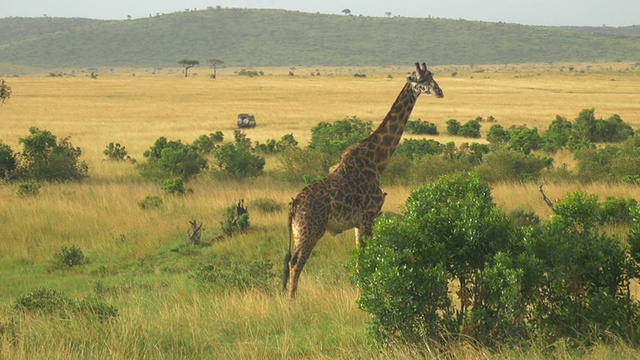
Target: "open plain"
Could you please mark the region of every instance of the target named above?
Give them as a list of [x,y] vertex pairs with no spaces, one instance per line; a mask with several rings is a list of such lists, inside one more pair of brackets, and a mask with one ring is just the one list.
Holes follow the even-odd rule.
[[[301,279],[299,298],[293,302],[280,295],[278,278],[268,291],[214,291],[199,288],[193,278],[196,270],[215,254],[245,261],[255,259],[271,261],[277,274],[288,246],[287,211],[261,212],[255,204],[267,200],[285,206],[304,185],[279,181],[277,156],[267,156],[265,174],[254,179],[235,180],[215,175],[215,159],[209,159],[212,170],[186,183],[193,192],[183,197],[163,195],[160,185],[142,179],[132,163],[106,161],[103,151],[111,141],[124,145],[131,157],[144,162],[143,153],[161,136],[190,143],[201,135],[220,131],[232,142],[238,113],[254,113],[259,126],[245,131],[250,140],[264,142],[291,133],[304,147],[311,138],[311,130],[318,122],[331,122],[353,116],[377,126],[389,109],[413,65],[365,69],[331,68],[296,69],[296,76],[288,76],[288,68],[261,69],[265,75],[252,77],[237,75],[236,69],[220,69],[216,80],[204,73],[186,78],[173,74],[123,71],[93,79],[85,75],[55,77],[39,76],[4,78],[14,93],[0,109],[0,141],[21,152],[20,138],[28,135],[30,126],[46,130],[82,149],[81,159],[89,165],[88,177],[80,182],[44,184],[37,197],[20,197],[15,182],[0,183],[0,359],[136,358],[413,358],[412,349],[376,349],[369,346],[366,334],[367,316],[356,307],[358,292],[350,280],[349,253],[355,246],[352,230],[336,237],[325,236],[316,248]],[[451,67],[444,66],[431,68],[446,97],[420,97],[411,117],[435,123],[442,134],[430,137],[442,143],[471,141],[445,135],[445,121],[495,117],[497,125],[537,127],[542,133],[557,115],[573,120],[581,110],[595,108],[597,118],[617,114],[637,131],[640,127],[640,67],[630,63],[584,64],[546,64]],[[102,322],[79,317],[17,314],[12,308],[17,298],[38,287],[52,288],[72,298],[99,296],[119,310],[117,318]],[[189,219],[204,223],[205,236],[215,234],[227,208],[243,198],[249,206],[251,231],[190,251],[175,251],[188,244]],[[507,211],[521,208],[547,219],[552,213],[540,199],[535,183],[502,183],[493,185],[494,202]],[[552,200],[580,188],[594,195],[640,198],[640,189],[635,185],[548,183],[544,188]],[[53,255],[63,247],[78,246],[88,259],[84,265],[67,269],[52,267]],[[451,355],[469,358],[503,357],[542,358],[542,352],[490,354],[482,348],[451,349]],[[398,213],[412,188],[390,185],[384,210]],[[632,358],[634,350],[605,346],[587,351],[585,357]],[[143,211],[138,203],[151,194],[163,197],[162,207]],[[570,153],[554,154],[555,164],[575,165]],[[483,123],[481,131],[484,136],[492,123]],[[355,71],[367,74],[364,78],[353,77]],[[572,353],[558,353],[559,357],[571,357]]]

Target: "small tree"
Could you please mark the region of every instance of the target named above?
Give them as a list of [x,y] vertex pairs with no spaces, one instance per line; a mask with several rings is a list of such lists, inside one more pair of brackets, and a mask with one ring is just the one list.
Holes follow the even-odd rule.
[[177,62],[180,64],[184,67],[184,76],[187,77],[188,77],[188,70],[193,67],[200,64],[201,63],[197,60],[194,60],[184,59]]
[[174,141],[169,141],[164,137],[159,137],[152,147],[144,153],[144,157],[148,159],[147,163],[138,164],[138,168],[141,174],[145,177],[157,180],[172,178],[181,178],[186,180],[193,176],[197,175],[203,169],[207,167],[207,161],[200,150],[194,146],[183,144],[180,140]]
[[346,15],[351,15],[351,10],[347,8],[346,8],[341,11],[341,12]]
[[212,58],[207,60],[208,64],[212,67],[213,71],[212,77],[213,79],[217,78],[217,67],[223,64],[224,62],[224,61],[214,58]]
[[348,148],[356,144],[361,139],[367,136],[371,133],[371,122],[363,122],[355,116],[336,121],[332,124],[324,122],[319,123],[311,130],[312,134],[311,140],[308,146],[311,149],[324,153],[332,163],[338,162],[342,153]]
[[5,144],[0,141],[0,180],[8,178],[15,171],[16,167],[16,160],[15,155],[13,151],[10,146]]
[[4,79],[0,79],[0,105],[4,104],[4,102],[10,98],[12,92],[11,87],[10,87],[6,84]]
[[19,157],[20,163],[18,171],[20,176],[31,179],[50,181],[57,181],[78,180],[85,176],[88,169],[87,164],[78,160],[83,151],[78,147],[73,147],[68,138],[64,138],[58,142],[57,137],[49,131],[33,127],[29,129],[30,135],[24,138],[20,138],[19,141],[24,146],[22,154]]

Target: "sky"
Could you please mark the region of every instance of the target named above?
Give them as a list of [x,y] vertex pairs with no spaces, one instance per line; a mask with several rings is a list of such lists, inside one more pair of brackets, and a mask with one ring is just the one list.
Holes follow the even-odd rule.
[[139,0],[3,0],[0,9],[0,17],[79,17],[97,19],[119,19],[147,17],[151,14],[161,13],[170,13],[187,9],[203,9],[220,6],[224,8],[261,8],[295,10],[305,12],[343,15],[343,9],[349,9],[352,15],[378,16],[385,17],[387,12],[393,16],[416,17],[433,17],[515,23],[531,25],[574,26],[621,26],[640,25],[640,0],[389,0],[350,0],[346,1],[330,0]]

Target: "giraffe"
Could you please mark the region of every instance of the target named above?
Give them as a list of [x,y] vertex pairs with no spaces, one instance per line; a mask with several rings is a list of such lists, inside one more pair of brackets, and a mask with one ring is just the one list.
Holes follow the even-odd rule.
[[298,282],[302,270],[317,242],[327,231],[334,235],[355,227],[356,246],[364,248],[363,236],[371,236],[374,220],[380,213],[386,194],[380,187],[380,177],[400,141],[408,119],[420,94],[433,94],[440,99],[444,96],[442,91],[425,64],[416,63],[416,71],[409,77],[383,121],[373,133],[343,153],[341,161],[334,171],[321,180],[304,188],[291,203],[288,220],[289,232],[289,251],[285,257],[283,281],[283,293],[289,288],[289,297],[295,298]]

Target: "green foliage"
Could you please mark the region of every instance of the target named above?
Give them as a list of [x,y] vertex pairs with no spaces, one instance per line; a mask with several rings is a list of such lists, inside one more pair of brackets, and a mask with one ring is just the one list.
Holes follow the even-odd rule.
[[60,267],[73,267],[85,264],[85,258],[84,254],[78,246],[74,245],[70,247],[63,246],[60,251],[55,253],[53,257],[55,266]]
[[600,223],[605,224],[631,224],[633,219],[632,216],[632,209],[638,205],[637,200],[630,198],[626,199],[622,198],[607,197],[603,203],[598,206],[597,215]]
[[138,203],[141,209],[152,209],[159,208],[162,204],[163,203],[162,199],[158,196],[146,196],[142,201]]
[[419,119],[417,120],[408,120],[406,127],[406,131],[410,134],[419,134],[438,135],[437,126],[432,123]]
[[218,130],[217,132],[199,136],[191,145],[201,152],[206,155],[211,154],[216,148],[216,143],[222,142],[224,138],[224,134]]
[[520,151],[527,155],[531,153],[531,151],[540,149],[542,143],[542,139],[538,132],[537,128],[530,129],[525,127],[515,127],[509,130],[509,148],[515,150]]
[[118,143],[110,142],[103,151],[103,153],[107,158],[109,160],[116,161],[120,161],[131,160],[131,158],[128,154],[125,147]]
[[497,124],[490,126],[487,136],[487,140],[492,144],[504,144],[508,143],[510,139],[509,132],[505,130],[503,126]]
[[577,117],[573,128],[575,136],[579,138],[585,138],[592,142],[618,142],[626,140],[628,137],[633,135],[633,131],[631,127],[622,120],[616,113],[606,120],[595,118],[595,108],[582,110]]
[[278,142],[274,139],[268,139],[265,144],[256,141],[255,149],[263,153],[269,153],[273,154],[277,153],[281,153],[289,149],[298,148],[298,143],[294,138],[293,134],[285,134]]
[[395,151],[394,155],[403,156],[411,160],[418,159],[426,155],[441,154],[444,150],[445,146],[435,140],[429,139],[406,139],[401,143],[399,144]]
[[553,159],[549,158],[545,158],[532,154],[527,155],[521,152],[505,148],[500,148],[486,155],[482,164],[476,169],[482,178],[490,182],[523,181],[536,181],[541,175],[543,170],[551,166]]
[[460,122],[455,119],[450,119],[446,121],[446,128],[447,134],[455,136],[458,135],[459,129],[460,131],[461,126]]
[[137,167],[143,177],[156,180],[179,177],[186,180],[200,173],[207,165],[207,161],[199,149],[191,145],[183,144],[180,140],[174,141],[169,141],[164,137],[160,137],[149,150],[145,151],[144,156],[148,162],[139,164]]
[[29,180],[27,181],[19,184],[18,187],[17,194],[22,197],[31,196],[37,196],[41,187],[41,183],[35,180]]
[[273,264],[267,260],[237,261],[224,256],[215,256],[211,261],[199,267],[196,271],[194,276],[195,282],[204,288],[220,291],[238,290],[243,291],[257,290],[266,291],[273,287],[272,281],[276,276],[272,270]]
[[343,152],[350,147],[354,145],[360,140],[368,136],[372,132],[371,122],[363,122],[355,116],[336,121],[332,124],[324,122],[318,123],[311,131],[312,135],[308,148],[325,154],[332,164],[337,163],[340,159]]
[[186,190],[184,185],[184,181],[180,178],[175,178],[171,179],[164,179],[162,187],[165,193],[173,195],[184,195],[186,194]]
[[0,105],[4,105],[5,101],[9,99],[12,93],[12,91],[11,87],[7,85],[4,79],[0,79]]
[[254,154],[254,150],[251,145],[251,140],[247,138],[245,133],[238,130],[234,131],[235,143],[228,143],[221,146],[215,151],[214,155],[217,160],[217,164],[220,169],[226,173],[236,178],[256,177],[261,174],[266,162],[263,157]]
[[225,211],[225,219],[220,223],[222,231],[224,235],[230,237],[238,233],[245,233],[248,229],[250,225],[248,208],[244,207],[244,202],[240,201],[235,205],[228,207]]
[[13,174],[16,169],[17,165],[16,157],[13,151],[9,145],[5,144],[0,140],[0,180],[7,179]]
[[567,146],[572,133],[573,128],[573,124],[569,121],[562,117],[557,115],[555,119],[549,126],[546,132],[542,136],[544,141],[544,145],[545,150],[549,152],[553,152],[558,150]]
[[480,132],[481,125],[480,124],[477,120],[469,120],[468,122],[461,126],[460,127],[456,133],[456,135],[464,137],[473,138],[479,138],[481,137]]
[[291,181],[299,181],[305,178],[314,179],[320,179],[328,173],[331,164],[326,154],[307,148],[303,149],[297,148],[291,148],[284,151],[277,159],[285,179]]
[[[360,308],[371,314],[370,333],[377,342],[423,344],[426,339],[446,340],[450,336],[461,334],[485,345],[501,348],[524,344],[534,339],[544,339],[548,343],[559,341],[572,347],[585,346],[608,339],[611,335],[634,342],[640,320],[639,301],[632,299],[630,284],[638,275],[640,254],[639,206],[633,206],[632,215],[636,221],[629,232],[629,249],[619,239],[600,230],[601,210],[596,197],[579,192],[571,194],[556,206],[552,220],[542,222],[523,211],[507,217],[493,205],[489,186],[476,175],[447,177],[411,193],[401,218],[381,218],[376,224],[373,237],[367,240],[367,247],[356,255],[354,275],[362,293],[358,301]],[[511,221],[520,218],[517,225]]]
[[72,146],[68,138],[61,139],[58,143],[57,137],[48,131],[33,127],[29,129],[30,135],[24,138],[20,138],[19,141],[23,146],[23,151],[20,155],[20,166],[18,170],[20,177],[37,180],[50,181],[59,181],[78,180],[85,176],[88,170],[87,164],[78,160],[82,152],[80,148]]
[[[373,237],[367,241],[367,248],[359,254],[355,273],[361,292],[358,306],[372,315],[371,332],[375,339],[385,342],[419,343],[425,339],[442,339],[446,336],[464,329],[467,321],[472,326],[470,336],[479,337],[483,332],[478,329],[509,310],[500,308],[500,304],[517,289],[518,274],[502,271],[509,278],[505,285],[496,290],[482,285],[484,269],[491,267],[498,276],[500,254],[514,247],[514,232],[504,214],[497,210],[492,202],[489,186],[476,175],[448,177],[414,191],[409,198],[401,221],[394,219],[383,219],[376,224]],[[455,278],[461,285],[459,293],[461,306],[458,312],[448,293],[448,285]],[[493,328],[483,328],[485,338],[497,335]],[[483,314],[483,318],[475,317]]]
[[26,294],[21,296],[14,302],[14,309],[27,313],[35,313],[60,316],[66,318],[74,314],[96,317],[102,319],[114,318],[118,316],[118,312],[117,308],[100,299],[92,297],[75,300],[67,297],[55,290],[50,288],[39,287]]

